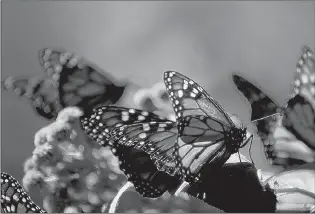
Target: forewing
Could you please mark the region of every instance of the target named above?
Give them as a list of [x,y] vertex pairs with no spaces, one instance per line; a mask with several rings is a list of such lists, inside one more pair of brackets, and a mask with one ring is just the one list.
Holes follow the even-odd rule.
[[226,112],[217,101],[213,98],[200,86],[192,80],[185,76],[177,72],[171,71],[166,71],[164,74],[164,80],[166,88],[173,106],[176,118],[179,120],[187,116],[194,115],[202,115],[220,121],[224,126],[229,127],[234,126],[234,124]]
[[247,99],[251,106],[251,121],[263,118],[267,116],[269,116],[282,111],[276,103],[257,87],[239,75],[233,74],[233,81],[237,88]]
[[125,125],[115,129],[111,133],[111,140],[114,142],[111,144],[120,144],[124,146],[136,148],[141,150],[150,155],[150,157],[154,162],[158,170],[163,171],[171,175],[175,174],[177,170],[175,167],[174,157],[173,155],[174,151],[174,147],[176,140],[178,132],[177,131],[176,123],[169,121],[164,122],[156,121],[141,123],[129,125]]
[[81,117],[81,124],[84,131],[89,137],[103,146],[107,146],[110,138],[110,133],[114,128],[119,126],[142,122],[143,123],[153,121],[170,121],[153,113],[137,109],[132,109],[120,107],[112,106],[102,106],[96,108],[91,112]]

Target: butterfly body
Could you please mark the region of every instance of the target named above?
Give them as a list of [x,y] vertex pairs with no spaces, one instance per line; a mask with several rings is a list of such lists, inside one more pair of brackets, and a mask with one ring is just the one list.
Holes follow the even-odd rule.
[[227,149],[233,154],[237,152],[246,138],[247,130],[246,128],[241,129],[234,127],[232,127],[231,130],[230,130],[226,133],[225,140],[227,143]]

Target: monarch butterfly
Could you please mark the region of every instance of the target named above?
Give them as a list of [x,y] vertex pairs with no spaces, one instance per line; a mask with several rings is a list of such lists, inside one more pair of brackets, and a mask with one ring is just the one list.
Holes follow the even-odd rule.
[[[174,158],[164,158],[170,156],[174,147],[177,130],[176,123],[166,120],[154,114],[139,110],[112,106],[94,108],[92,113],[81,118],[82,126],[91,131],[98,125],[103,131],[97,129],[99,134],[104,133],[110,142],[113,153],[119,160],[120,168],[125,174],[128,180],[134,184],[136,191],[145,197],[156,198],[167,192],[173,193],[178,187],[182,181],[175,169]],[[187,193],[192,196],[200,199],[209,204],[224,210],[231,211],[235,210],[240,212],[258,210],[268,212],[272,211],[276,199],[272,200],[271,206],[267,206],[265,201],[261,202],[270,192],[264,193],[260,185],[259,181],[252,184],[251,182],[256,173],[252,173],[253,166],[249,169],[244,167],[236,169],[232,162],[215,171],[216,175],[221,175],[217,178],[211,173],[202,173],[200,182],[193,184],[187,189]],[[234,194],[238,194],[240,189],[244,188],[249,190],[246,197],[252,198],[253,206],[249,206],[247,200],[245,204],[243,199],[236,202],[232,196],[225,200],[228,195],[235,191]],[[226,188],[225,194],[221,196],[225,183],[217,187],[221,180],[227,179],[235,189]],[[162,167],[159,163],[166,163],[168,167],[175,170],[173,176],[160,170],[165,170],[165,168],[159,170],[158,167]],[[244,180],[244,186],[236,185],[240,180]],[[255,188],[247,188],[250,182],[251,187],[255,186]],[[155,149],[149,152],[148,148]],[[144,120],[143,115],[147,115]],[[142,138],[145,134],[147,138]],[[213,192],[215,187],[215,194]]]
[[214,168],[220,167],[227,161],[230,156],[248,143],[252,139],[252,135],[247,140],[247,133],[246,128],[238,128],[231,119],[228,114],[215,99],[208,95],[204,89],[192,80],[185,76],[177,72],[167,70],[164,74],[164,82],[174,110],[177,122],[178,134],[174,148],[176,167],[179,173],[184,178],[186,184],[198,181],[202,170],[211,170]]
[[168,124],[169,128],[175,123],[153,113],[136,109],[132,109],[113,106],[101,106],[95,108],[89,113],[81,117],[81,125],[85,133],[93,140],[104,146],[109,145],[113,153],[119,160],[120,169],[122,170],[129,181],[132,182],[137,192],[145,197],[157,198],[174,186],[177,181],[176,176],[170,176],[165,172],[159,171],[156,164],[152,161],[148,151],[151,147],[143,147],[133,146],[133,144],[125,145],[120,144],[112,138],[111,133],[112,132],[117,129],[130,127],[128,125],[138,125],[142,128],[147,131],[148,126],[141,124],[149,124],[153,122],[157,124],[162,123]]
[[[314,53],[311,52],[309,48],[305,47],[297,67],[297,72],[294,90],[295,90],[285,107],[281,107],[277,104],[257,87],[239,75],[233,74],[233,80],[237,88],[247,99],[251,105],[252,112],[251,115],[251,120],[256,127],[263,143],[265,155],[272,165],[279,165],[286,167],[293,165],[305,163],[305,161],[294,157],[289,152],[281,151],[276,151],[281,142],[285,141],[289,144],[297,143],[294,136],[287,136],[278,139],[275,135],[275,129],[279,127],[282,120],[284,127],[294,134],[297,139],[300,140],[296,149],[307,150],[311,149],[315,151],[315,130],[315,124],[314,126],[315,117],[314,110],[309,102],[301,95],[300,90],[314,91],[313,90],[315,79],[314,65],[309,67],[305,66],[314,63]],[[313,161],[315,157],[315,153],[311,151],[307,151]],[[291,119],[295,116],[295,120]],[[305,115],[307,111],[309,114]],[[306,144],[309,148],[305,147]]]
[[18,78],[8,77],[3,82],[4,89],[17,92],[19,96],[23,96],[30,100],[32,106],[40,116],[50,120],[55,118],[60,110],[68,106],[77,106],[86,112],[90,110],[94,107],[100,104],[114,104],[120,99],[125,89],[126,85],[118,86],[106,72],[84,59],[79,57],[72,53],[61,50],[57,50],[46,48],[39,51],[39,59],[41,66],[46,70],[46,75],[42,77]]
[[24,190],[21,186],[18,181],[10,175],[4,172],[1,172],[1,207],[3,213],[47,213],[47,212],[36,205]]

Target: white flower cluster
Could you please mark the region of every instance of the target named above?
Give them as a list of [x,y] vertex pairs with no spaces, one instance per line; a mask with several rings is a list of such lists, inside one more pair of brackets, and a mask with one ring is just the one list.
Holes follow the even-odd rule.
[[39,186],[44,197],[44,208],[50,212],[100,212],[101,206],[114,198],[115,195],[120,187],[126,180],[119,169],[118,162],[108,149],[104,148],[93,142],[90,142],[81,130],[78,118],[83,114],[78,108],[70,107],[61,111],[56,121],[41,129],[36,133],[34,142],[35,148],[31,157],[24,164],[25,175],[23,179],[23,184],[26,190],[30,190],[35,184]]

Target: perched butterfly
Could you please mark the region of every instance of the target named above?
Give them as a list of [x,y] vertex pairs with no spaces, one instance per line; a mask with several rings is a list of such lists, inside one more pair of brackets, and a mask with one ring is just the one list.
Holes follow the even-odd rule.
[[299,60],[297,66],[296,78],[294,82],[294,88],[296,95],[293,99],[289,100],[288,104],[286,108],[282,122],[285,128],[295,135],[297,139],[304,142],[310,148],[315,151],[315,106],[309,101],[312,100],[314,104],[315,100],[315,54],[308,47],[304,47],[301,58]]
[[46,211],[42,209],[34,203],[28,195],[21,186],[18,181],[10,175],[4,172],[1,172],[1,208],[3,213],[47,213]]
[[[118,138],[121,137],[124,139],[124,135],[119,135],[120,132],[126,131],[134,126],[139,130],[135,130],[134,134],[139,133],[142,131],[148,131],[152,128],[160,132],[151,132],[153,138],[163,137],[161,138],[166,141],[168,136],[164,136],[170,127],[174,127],[175,123],[153,113],[136,109],[131,109],[113,106],[102,106],[94,109],[89,114],[85,114],[81,119],[81,124],[84,131],[89,137],[103,146],[110,145],[113,153],[119,160],[120,167],[129,181],[133,183],[138,193],[145,197],[155,198],[160,196],[170,189],[175,188],[178,181],[175,176],[171,176],[164,172],[158,170],[159,165],[154,163],[151,158],[157,163],[165,161],[165,159],[159,159],[160,155],[153,156],[153,151],[149,149],[154,148],[146,143],[136,146],[130,138],[130,143],[123,141],[118,143]],[[112,132],[117,132],[117,136],[114,140],[111,135]],[[170,170],[174,170],[171,166],[168,168],[163,168],[164,171]],[[157,144],[161,146],[168,144],[162,144],[162,141],[158,141]],[[167,153],[164,157],[167,158],[169,154],[171,158],[171,153]],[[163,123],[163,127],[157,128],[157,126]],[[177,129],[176,132],[171,134],[171,136],[177,135]],[[137,136],[144,137],[145,133],[143,133]],[[173,137],[173,144],[169,145],[174,145],[175,139]],[[126,139],[130,136],[126,135]]]
[[59,50],[54,50],[45,48],[39,51],[39,58],[41,66],[45,69],[46,75],[42,77],[18,78],[9,77],[3,81],[4,90],[15,91],[18,95],[23,96],[30,100],[32,106],[39,115],[47,119],[54,119],[60,110],[68,106],[77,106],[87,112],[98,105],[102,104],[107,105],[116,103],[121,97],[126,86],[119,86],[115,84],[109,74],[82,58],[80,58],[72,53]]
[[[264,151],[267,158],[273,165],[281,165],[285,167],[297,164],[305,163],[305,161],[294,158],[290,154],[283,151],[277,152],[277,144],[285,139],[277,139],[274,135],[275,130],[278,126],[282,119],[284,127],[290,131],[300,140],[307,146],[314,150],[315,128],[314,122],[315,118],[314,110],[309,102],[299,93],[300,89],[304,90],[306,89],[310,91],[313,90],[315,80],[314,66],[312,71],[307,65],[311,62],[308,61],[314,60],[314,55],[308,48],[304,48],[303,53],[298,65],[297,79],[295,82],[295,93],[293,94],[285,107],[281,107],[277,104],[257,87],[239,75],[233,74],[233,80],[236,85],[238,90],[245,96],[250,103],[252,111],[251,118],[252,123],[256,126],[264,146]],[[289,143],[292,141],[297,142],[291,137],[287,137],[285,140]],[[302,145],[299,147],[303,148],[306,146]],[[314,155],[315,153],[309,153]]]
[[218,102],[207,93],[204,89],[192,80],[185,76],[177,72],[171,71],[164,72],[164,80],[175,114],[177,122],[178,134],[175,145],[175,150],[174,154],[175,158],[176,166],[180,175],[189,183],[198,181],[202,170],[211,170],[222,166],[227,161],[231,154],[235,153],[252,139],[252,136],[247,139],[247,133],[246,128],[238,128],[231,119],[226,111],[220,106]]

